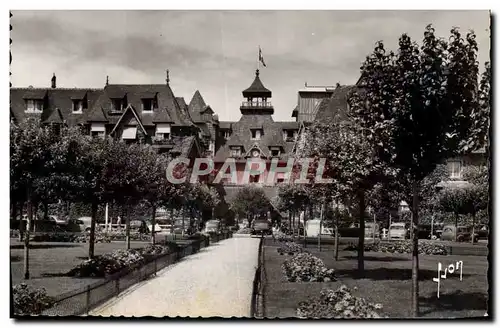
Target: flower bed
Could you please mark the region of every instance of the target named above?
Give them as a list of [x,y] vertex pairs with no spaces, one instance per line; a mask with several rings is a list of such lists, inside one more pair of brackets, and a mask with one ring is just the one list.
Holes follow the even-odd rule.
[[274,236],[279,242],[289,242],[293,241],[293,237],[286,234],[280,231],[279,231],[275,233]]
[[326,268],[322,260],[308,253],[303,252],[297,254],[291,258],[285,260],[282,266],[283,271],[289,282],[303,282],[326,281],[335,281],[334,270]]
[[[413,242],[410,240],[406,240],[404,241],[399,241],[384,243],[368,243],[364,245],[364,250],[368,251],[390,253],[404,253],[411,254],[413,251]],[[418,250],[418,254],[437,255],[448,255],[448,251],[446,247],[440,244],[429,242],[419,241]],[[343,250],[354,251],[358,251],[358,244],[350,244]]]
[[54,301],[53,297],[48,296],[45,288],[37,289],[30,287],[23,283],[13,286],[13,303],[14,313],[17,315],[32,315],[41,314],[43,310],[49,308],[53,305]]
[[294,242],[287,242],[279,246],[277,250],[280,255],[288,254],[289,255],[293,255],[297,253],[302,253],[303,251],[303,247],[300,245]]
[[19,230],[14,229],[10,229],[10,238],[19,238],[20,233]]
[[325,289],[322,290],[319,297],[315,297],[308,300],[300,302],[297,311],[297,316],[300,318],[337,318],[341,319],[348,318],[380,318],[384,317],[379,312],[382,308],[382,304],[374,304],[367,301],[363,298],[356,297],[352,295],[350,290],[343,284],[339,289],[335,290]]
[[68,272],[67,275],[74,277],[104,277],[124,270],[131,271],[139,267],[150,260],[155,256],[171,253],[171,247],[160,245],[149,245],[141,249],[120,250],[116,250],[110,253],[96,256],[91,260],[86,260]]

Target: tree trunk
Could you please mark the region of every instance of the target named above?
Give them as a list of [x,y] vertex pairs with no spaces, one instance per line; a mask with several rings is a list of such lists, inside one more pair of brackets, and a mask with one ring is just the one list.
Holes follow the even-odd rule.
[[475,214],[476,216],[475,212],[472,212],[472,229],[471,244],[474,244],[475,228]]
[[31,223],[33,226],[33,235],[35,235],[36,231],[36,225],[38,210],[38,201],[37,203],[36,201],[32,203],[32,214]]
[[339,237],[338,232],[339,218],[340,214],[338,208],[338,203],[337,201],[336,213],[335,232],[335,260],[338,261],[339,253]]
[[294,209],[292,212],[291,223],[291,228],[290,226],[292,237],[293,239],[295,236],[295,229],[294,231],[295,225],[295,215],[296,211]]
[[43,204],[44,211],[44,215],[43,218],[46,219],[48,218],[48,215],[49,209],[47,201],[44,201]]
[[[25,233],[24,242],[24,279],[26,280],[30,279],[29,264],[29,252],[30,230],[30,225],[33,215],[33,209],[31,199],[31,189],[32,188],[28,187],[27,196],[27,216]],[[22,220],[21,223],[22,225]]]
[[458,232],[458,224],[459,214],[457,213],[455,213],[455,232],[454,241],[457,242]]
[[131,247],[130,232],[130,211],[128,205],[126,205],[126,211],[125,215],[126,223],[126,243],[127,249],[128,251]]
[[363,278],[364,275],[364,250],[365,228],[365,216],[364,218],[365,210],[365,190],[360,189],[358,193],[359,211],[359,226],[360,232],[359,230],[358,249],[358,275]]
[[411,311],[414,318],[418,317],[419,313],[419,306],[418,302],[419,294],[419,274],[418,245],[418,239],[419,231],[418,233],[419,216],[418,212],[419,204],[419,181],[413,181],[413,206],[412,210],[413,226],[411,227],[414,232],[413,235],[413,243],[412,266],[412,306]]
[[[307,248],[307,244],[306,237],[307,237],[306,224],[307,222],[306,213],[304,213],[303,226],[303,234],[304,244],[304,248]],[[311,207],[309,207],[310,213],[311,211]]]
[[182,225],[182,229],[181,233],[182,237],[184,237],[185,221],[185,207],[182,207],[181,210]]
[[156,216],[156,207],[154,204],[152,207],[152,222],[151,237],[151,241],[154,246],[155,243],[155,234]]
[[174,216],[174,211],[172,207],[170,209],[170,221],[171,225],[170,230],[170,234],[173,235],[174,231],[174,225],[175,221]]
[[95,235],[96,221],[97,217],[98,203],[97,201],[93,201],[91,207],[91,222],[89,240],[89,259],[91,259],[94,257],[95,239]]
[[19,227],[19,242],[22,242],[23,240],[24,234],[26,229],[24,229],[23,217],[24,201],[22,201],[20,202],[19,211],[20,220]]

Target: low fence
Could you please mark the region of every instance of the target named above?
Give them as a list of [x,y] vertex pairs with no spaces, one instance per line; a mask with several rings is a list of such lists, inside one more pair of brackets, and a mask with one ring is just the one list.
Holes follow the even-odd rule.
[[265,317],[264,295],[265,279],[264,254],[264,239],[265,238],[261,237],[259,245],[258,254],[258,263],[253,282],[253,286],[251,304],[251,317],[256,318],[261,318]]
[[166,267],[177,262],[184,257],[197,253],[204,247],[208,247],[210,243],[216,242],[231,237],[232,233],[226,233],[207,238],[191,241],[186,240],[187,244],[180,244],[175,252],[154,257],[141,267],[131,272],[127,271],[120,272],[108,277],[104,280],[87,286],[83,288],[57,297],[54,306],[44,311],[41,315],[54,316],[59,316],[82,315],[87,314],[94,308],[100,305],[119,294],[133,285],[142,281],[155,274]]

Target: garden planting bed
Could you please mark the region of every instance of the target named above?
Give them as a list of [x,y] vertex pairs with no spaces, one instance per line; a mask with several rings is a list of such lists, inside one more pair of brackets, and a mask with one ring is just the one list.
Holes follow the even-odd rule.
[[[324,247],[321,252],[315,247],[308,246],[306,251],[322,260],[326,267],[335,269],[337,281],[321,282],[290,282],[283,274],[283,259],[292,257],[280,255],[274,245],[267,240],[263,252],[266,277],[264,283],[264,316],[270,318],[284,318],[306,316],[322,317],[327,308],[333,306],[327,304],[325,295],[321,296],[323,290],[337,291],[344,284],[352,298],[364,298],[365,302],[357,301],[371,311],[375,311],[376,315],[370,312],[372,317],[411,318],[411,254],[399,253],[365,252],[365,276],[357,276],[357,251],[341,251],[339,261],[335,261],[333,249]],[[488,289],[488,281],[487,276],[488,262],[486,257],[474,256],[434,255],[430,256],[423,254],[419,256],[420,316],[427,318],[469,317],[473,316],[482,317],[487,309]],[[461,282],[458,276],[451,275],[445,280],[441,281],[441,299],[436,298],[437,284],[431,280],[437,275],[437,263],[449,264],[460,260],[464,263],[463,279]],[[348,304],[343,303],[340,310],[353,312],[336,314],[347,317],[357,313],[350,307],[355,300],[349,300]],[[313,316],[310,311],[315,311]]]
[[341,319],[362,318],[373,319],[382,317],[381,312],[383,307],[380,303],[375,304],[368,302],[366,299],[354,296],[346,285],[342,285],[337,290],[327,289],[321,290],[320,295],[299,303],[299,307],[297,309],[297,317],[302,318]]
[[[365,252],[399,253],[403,253],[410,254],[413,252],[413,242],[410,240],[403,241],[381,242],[372,243],[374,242],[368,242],[364,244],[364,248]],[[433,242],[419,241],[418,254],[435,255],[445,255],[449,254],[449,246],[447,246]],[[358,243],[351,243],[343,249],[346,251],[358,251]]]
[[96,256],[90,260],[86,260],[74,268],[67,272],[67,276],[74,277],[107,277],[118,272],[130,272],[153,260],[157,257],[171,253],[176,250],[173,247],[160,245],[149,245],[143,248],[124,250],[116,250],[110,253]]

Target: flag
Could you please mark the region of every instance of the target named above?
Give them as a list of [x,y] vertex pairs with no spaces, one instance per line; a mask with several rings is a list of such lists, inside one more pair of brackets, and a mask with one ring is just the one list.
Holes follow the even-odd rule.
[[267,67],[264,61],[262,54],[261,48],[259,46],[259,60],[265,68],[266,67]]

